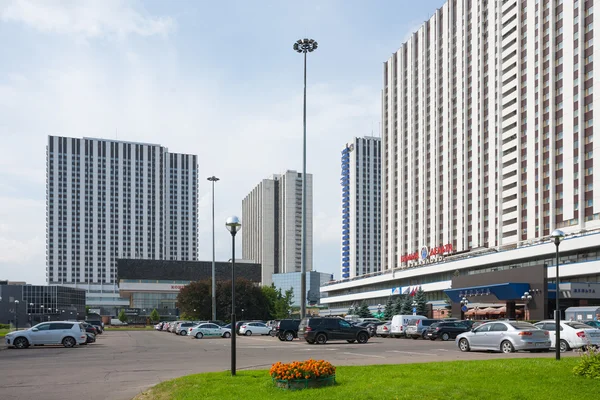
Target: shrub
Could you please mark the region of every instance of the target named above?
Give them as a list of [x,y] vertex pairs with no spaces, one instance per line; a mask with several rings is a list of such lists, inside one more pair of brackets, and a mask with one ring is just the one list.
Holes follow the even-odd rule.
[[270,371],[270,375],[273,379],[280,380],[309,379],[326,378],[335,375],[335,367],[327,361],[310,359],[302,362],[296,361],[285,364],[278,362],[272,365]]
[[588,346],[586,350],[581,353],[581,357],[578,363],[573,369],[573,373],[578,376],[583,376],[589,378],[600,379],[600,349]]
[[0,329],[10,329],[10,324],[0,324]]

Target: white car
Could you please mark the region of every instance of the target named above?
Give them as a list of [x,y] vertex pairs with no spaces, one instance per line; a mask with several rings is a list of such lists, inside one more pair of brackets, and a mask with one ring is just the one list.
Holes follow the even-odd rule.
[[270,327],[268,327],[265,323],[259,322],[245,322],[240,326],[239,330],[239,334],[242,335],[250,336],[254,334],[259,335],[268,335],[275,336],[275,331]]
[[231,336],[231,329],[224,328],[212,323],[204,323],[188,328],[188,336],[192,338],[201,339],[204,337],[222,337],[227,338]]
[[[560,342],[560,351],[565,352],[571,349],[581,348],[588,345],[597,347],[600,346],[600,329],[592,327],[581,322],[575,321],[561,321]],[[534,324],[537,327],[546,330],[550,332],[551,346],[552,348],[556,348],[556,325],[554,320],[545,320]]]
[[87,339],[86,331],[79,322],[71,321],[53,321],[38,324],[26,330],[14,331],[7,334],[5,338],[7,346],[19,349],[23,349],[33,345],[62,345],[69,348],[86,343]]

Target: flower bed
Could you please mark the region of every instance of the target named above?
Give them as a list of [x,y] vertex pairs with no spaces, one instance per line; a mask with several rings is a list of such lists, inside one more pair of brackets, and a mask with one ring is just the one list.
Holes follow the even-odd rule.
[[302,362],[296,361],[290,363],[284,364],[280,362],[273,364],[270,370],[270,376],[277,387],[293,390],[326,386],[330,386],[335,384],[335,367],[327,361],[310,359]]

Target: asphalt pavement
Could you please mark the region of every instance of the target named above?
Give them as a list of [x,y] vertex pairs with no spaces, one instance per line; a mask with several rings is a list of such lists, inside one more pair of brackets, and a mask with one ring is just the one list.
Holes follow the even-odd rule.
[[[8,349],[0,351],[0,399],[5,400],[43,399],[48,400],[80,399],[93,400],[129,400],[139,393],[162,381],[194,373],[230,370],[230,339],[216,338],[197,340],[164,332],[144,331],[109,331],[99,336],[96,343],[71,349],[52,346],[34,347],[22,350]],[[265,336],[238,337],[237,342],[237,369],[268,369],[276,361],[287,362],[311,358],[328,360],[337,366],[345,365],[390,364],[441,361],[531,357],[554,357],[553,353],[532,354],[528,353],[501,354],[497,353],[475,352],[461,353],[453,341],[444,342],[440,341],[372,338],[367,344],[351,344],[344,342],[331,342],[324,345],[310,345],[303,341],[281,342],[277,338]]]

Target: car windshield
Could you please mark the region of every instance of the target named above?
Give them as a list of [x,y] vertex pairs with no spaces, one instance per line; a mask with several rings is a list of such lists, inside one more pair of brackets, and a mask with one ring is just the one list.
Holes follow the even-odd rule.
[[524,322],[511,322],[509,323],[514,329],[519,330],[521,330],[540,329],[536,326],[535,326],[532,324]]
[[571,327],[575,329],[588,329],[591,327],[588,325],[584,324],[580,322],[574,321],[569,321],[571,322],[566,322],[566,325]]
[[439,324],[441,323],[437,322],[432,324],[431,323],[430,328],[436,328],[438,325],[439,327]]

